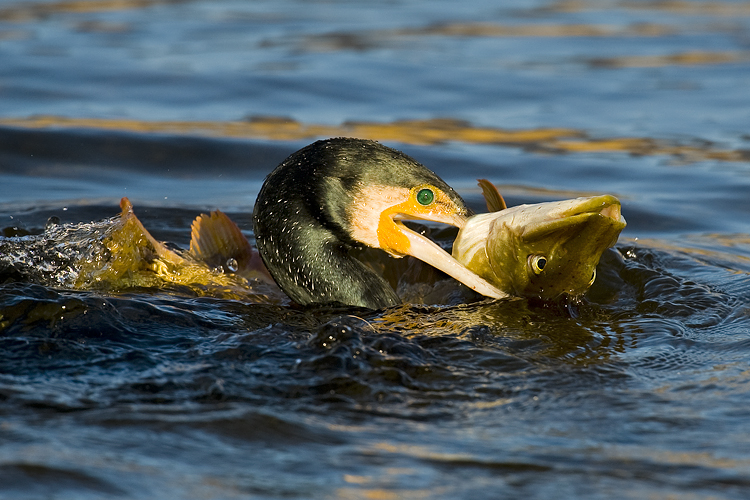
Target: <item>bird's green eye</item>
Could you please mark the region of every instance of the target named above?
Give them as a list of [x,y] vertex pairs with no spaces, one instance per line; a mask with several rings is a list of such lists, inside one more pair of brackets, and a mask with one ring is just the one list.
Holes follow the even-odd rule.
[[426,206],[430,204],[434,201],[435,196],[432,190],[427,188],[424,188],[419,191],[416,196],[417,201],[422,205]]
[[544,256],[536,255],[531,257],[530,255],[529,260],[532,271],[537,275],[541,274],[547,264],[547,260]]

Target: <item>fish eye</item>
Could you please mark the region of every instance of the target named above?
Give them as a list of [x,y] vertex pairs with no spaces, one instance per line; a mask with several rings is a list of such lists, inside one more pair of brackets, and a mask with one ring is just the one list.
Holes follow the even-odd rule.
[[431,189],[427,188],[423,188],[417,193],[416,198],[419,204],[426,206],[432,203],[435,197],[434,193]]
[[541,274],[545,267],[547,263],[546,257],[539,255],[531,255],[529,259],[530,266],[533,272],[537,275]]

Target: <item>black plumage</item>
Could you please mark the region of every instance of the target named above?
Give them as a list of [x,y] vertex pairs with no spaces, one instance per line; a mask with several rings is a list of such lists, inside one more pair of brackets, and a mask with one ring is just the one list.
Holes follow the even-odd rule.
[[373,200],[361,199],[369,193],[366,186],[378,186],[400,192],[424,185],[434,186],[449,198],[464,216],[470,213],[459,195],[435,174],[405,154],[372,141],[348,138],[336,138],[316,142],[292,154],[267,177],[257,199],[254,210],[254,230],[258,249],[265,264],[280,288],[296,302],[302,304],[340,303],[377,309],[401,303],[398,296],[388,283],[365,265],[350,255],[350,249],[364,245],[354,237],[352,223],[359,210]]

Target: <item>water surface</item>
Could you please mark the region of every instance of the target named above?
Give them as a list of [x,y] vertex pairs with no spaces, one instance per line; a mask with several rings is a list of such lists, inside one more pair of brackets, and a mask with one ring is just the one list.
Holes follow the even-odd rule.
[[[117,214],[120,197],[129,196],[141,220],[157,238],[185,247],[194,216],[218,208],[228,213],[252,241],[251,211],[263,178],[285,156],[318,138],[345,135],[378,139],[411,155],[444,177],[476,211],[484,208],[476,178],[492,179],[512,205],[604,193],[619,196],[628,225],[616,247],[603,256],[596,283],[582,304],[570,309],[522,300],[408,303],[384,312],[262,304],[192,294],[183,289],[87,292],[20,281],[0,284],[0,498],[747,498],[750,493],[750,140],[750,4],[746,2],[521,1],[507,7],[484,1],[455,2],[175,1],[90,1],[0,2],[0,227],[5,235],[41,232],[52,215],[63,223],[94,222]],[[449,246],[452,233],[434,228],[438,241]]]

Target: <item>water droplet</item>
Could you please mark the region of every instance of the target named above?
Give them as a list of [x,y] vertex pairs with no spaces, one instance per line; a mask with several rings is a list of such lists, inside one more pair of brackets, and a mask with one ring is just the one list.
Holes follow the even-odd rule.
[[60,224],[60,218],[56,216],[50,216],[45,225],[45,230],[48,230],[53,227]]
[[237,273],[235,272],[237,272],[239,268],[237,260],[233,258],[229,258],[226,262],[226,268],[231,272]]

